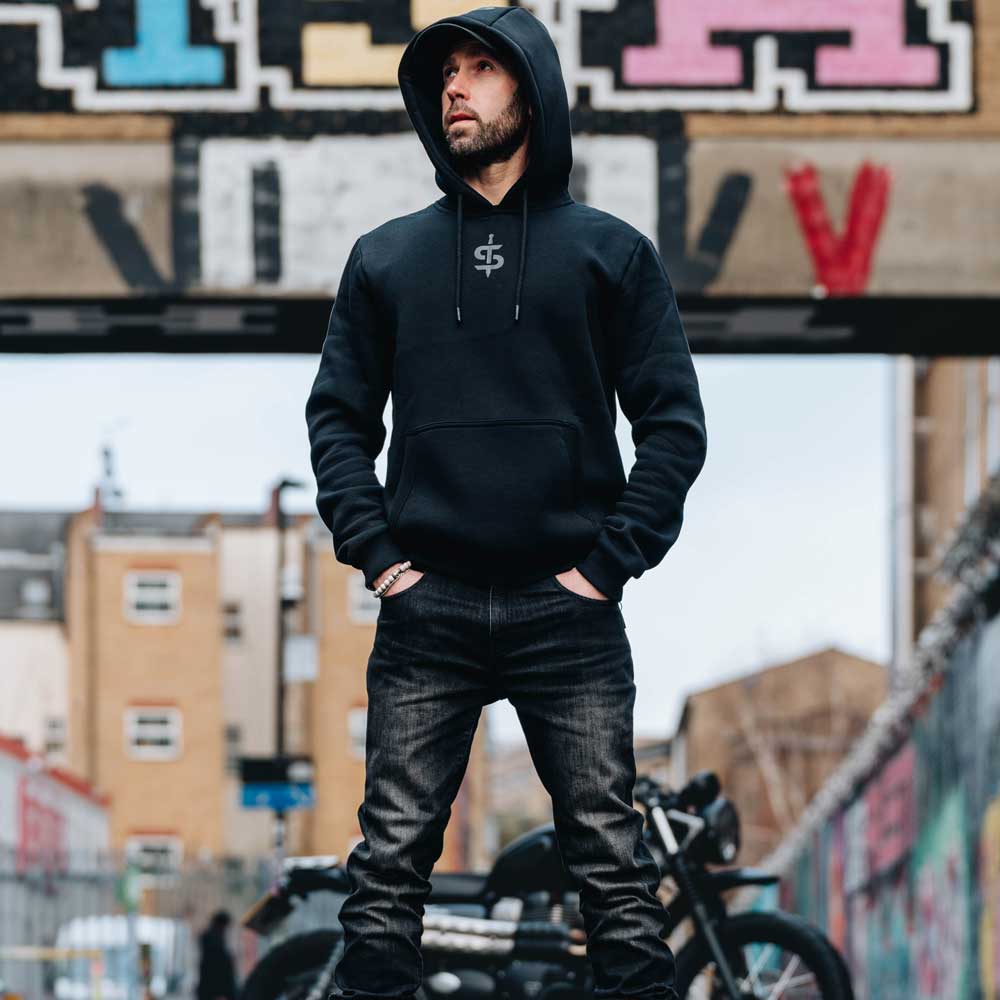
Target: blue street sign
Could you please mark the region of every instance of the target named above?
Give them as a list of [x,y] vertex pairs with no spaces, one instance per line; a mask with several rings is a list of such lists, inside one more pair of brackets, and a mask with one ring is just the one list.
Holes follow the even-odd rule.
[[315,807],[314,785],[310,783],[269,782],[244,784],[242,788],[242,806],[249,809],[258,808],[284,812],[296,809],[310,809]]

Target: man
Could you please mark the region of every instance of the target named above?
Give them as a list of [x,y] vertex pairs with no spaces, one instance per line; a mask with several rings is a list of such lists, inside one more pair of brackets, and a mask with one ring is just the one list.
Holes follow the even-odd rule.
[[199,936],[200,955],[198,980],[196,992],[197,1000],[235,1000],[238,991],[236,981],[234,962],[226,941],[226,933],[231,921],[231,915],[225,910],[218,910],[212,916],[208,924]]
[[[622,220],[574,201],[566,187],[572,162],[569,110],[557,52],[543,24],[524,8],[489,7],[434,22],[411,38],[399,65],[399,83],[411,122],[431,159],[443,196],[423,210],[385,223],[356,240],[343,273],[306,412],[319,512],[331,531],[338,560],[358,568],[382,602],[367,672],[368,712],[365,794],[357,815],[363,836],[346,861],[352,889],[340,912],[345,948],[334,974],[334,998],[411,998],[422,982],[421,933],[429,882],[483,706],[507,697],[516,708],[537,771],[550,794],[560,854],[578,886],[597,998],[673,998],[674,958],[663,937],[667,915],[655,893],[661,876],[642,836],[643,815],[633,806],[633,666],[620,605],[624,583],[658,563],[678,536],[686,493],[704,465],[706,436],[699,386],[670,284],[650,239]],[[635,463],[626,482],[614,431],[616,389],[636,445]],[[386,434],[381,415],[391,390],[394,415],[384,490],[373,471]]]

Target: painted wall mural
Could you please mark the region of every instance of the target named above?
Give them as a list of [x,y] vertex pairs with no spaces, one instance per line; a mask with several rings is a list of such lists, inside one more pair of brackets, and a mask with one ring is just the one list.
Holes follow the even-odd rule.
[[[347,254],[356,236],[397,215],[417,210],[440,196],[429,164],[413,132],[375,136],[257,137],[181,136],[173,143],[86,143],[85,155],[72,143],[6,143],[0,162],[0,209],[19,238],[0,242],[0,296],[203,292],[224,295],[334,294]],[[1000,282],[1000,212],[983,210],[1000,170],[1000,142],[926,144],[918,140],[678,139],[628,135],[577,135],[570,192],[579,200],[618,215],[652,237],[679,292],[713,295],[992,295]]]
[[982,982],[983,995],[988,998],[1000,995],[1000,796],[987,807],[982,825],[978,854],[980,905],[979,946],[979,960]]
[[825,203],[817,170],[811,163],[786,171],[786,189],[793,206],[815,269],[816,283],[827,294],[862,294],[868,286],[875,246],[885,216],[890,186],[890,175],[888,170],[865,161],[858,171],[852,184],[843,231],[835,234]]
[[[653,239],[679,292],[720,296],[991,295],[1000,284],[1000,214],[982,208],[997,201],[995,178],[1000,172],[1000,80],[977,53],[977,41],[1000,33],[1000,8],[983,0],[526,0],[525,5],[548,25],[559,49],[573,114],[575,163],[570,185],[574,197],[626,219]],[[11,214],[19,240],[0,245],[0,297],[159,294],[332,295],[356,235],[439,197],[432,170],[408,122],[395,80],[399,58],[413,32],[440,17],[476,6],[468,0],[400,0],[349,4],[318,0],[0,0],[0,209]],[[915,124],[916,133],[882,135],[882,115]],[[949,143],[933,141],[942,121],[972,126]],[[774,133],[744,135],[746,124],[760,120]]]
[[[983,623],[961,644],[952,667],[916,722],[912,733],[855,795],[852,801],[816,832],[782,884],[780,904],[805,915],[823,926],[849,959],[859,1000],[996,1000],[1000,995],[1000,691],[996,682],[996,658],[1000,648],[1000,616]],[[828,874],[821,893],[811,872],[818,863]]]
[[[973,108],[972,0],[648,0],[536,0],[526,5],[549,25],[557,41],[573,106],[586,87],[593,107],[623,110],[730,110],[962,112]],[[18,85],[0,93],[0,108],[9,110],[144,111],[255,111],[266,105],[280,109],[401,108],[394,71],[410,33],[440,16],[475,5],[429,0],[389,3],[337,4],[288,0],[279,4],[248,0],[48,0],[29,2],[0,2],[0,36],[19,61]]]
[[[971,38],[968,24],[955,19],[949,0],[902,4],[895,0],[748,0],[657,0],[655,12],[656,44],[623,48],[621,81],[632,86],[665,88],[659,98],[672,107],[757,110],[776,106],[778,93],[784,88],[788,110],[871,109],[967,109],[971,104],[970,66]],[[646,89],[642,97],[656,100],[656,91]]]

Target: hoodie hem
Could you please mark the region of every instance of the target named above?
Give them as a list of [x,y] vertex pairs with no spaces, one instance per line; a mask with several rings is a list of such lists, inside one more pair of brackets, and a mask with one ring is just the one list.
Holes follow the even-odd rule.
[[594,548],[576,567],[578,571],[590,581],[595,587],[609,598],[619,602],[623,596],[624,583],[632,577],[622,577],[620,568],[610,560],[600,548]]
[[374,581],[387,569],[394,564],[405,561],[407,557],[386,528],[367,545],[365,555],[358,568],[362,569],[365,579],[365,585],[367,589],[374,590]]

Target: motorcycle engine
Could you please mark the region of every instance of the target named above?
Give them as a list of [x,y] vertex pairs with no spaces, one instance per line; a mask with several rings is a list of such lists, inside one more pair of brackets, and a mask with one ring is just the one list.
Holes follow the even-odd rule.
[[566,981],[566,970],[554,963],[514,961],[493,976],[478,969],[450,969],[425,976],[423,987],[427,1000],[592,1000],[590,991],[575,987]]
[[[567,981],[567,969],[557,962],[515,959],[497,968],[495,975],[473,968],[460,968],[450,961],[448,969],[426,974],[423,986],[427,1000],[593,1000],[590,991]],[[531,894],[518,905],[516,914],[509,906],[517,901],[505,900],[495,908],[491,915],[498,918],[565,923],[571,928],[584,928],[577,892],[566,892],[561,904],[551,905],[548,893]]]

